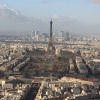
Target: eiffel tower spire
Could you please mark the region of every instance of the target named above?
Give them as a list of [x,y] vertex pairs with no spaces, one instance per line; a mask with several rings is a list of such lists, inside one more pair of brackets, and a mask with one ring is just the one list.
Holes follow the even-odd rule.
[[53,35],[52,31],[52,27],[53,21],[52,23],[52,19],[51,17],[50,26],[50,43],[52,43],[52,35]]

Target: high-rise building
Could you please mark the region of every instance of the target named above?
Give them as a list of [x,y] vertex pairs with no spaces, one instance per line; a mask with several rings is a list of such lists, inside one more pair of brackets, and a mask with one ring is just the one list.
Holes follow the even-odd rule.
[[31,34],[31,38],[35,41],[39,41],[39,32],[37,31],[32,31]]
[[62,31],[61,30],[58,34],[59,38],[58,36],[58,41],[63,41],[64,39],[64,32]]
[[39,35],[39,31],[35,31],[35,36]]
[[70,40],[69,32],[66,32],[65,40],[67,41],[71,41]]
[[31,34],[31,38],[34,39],[35,33],[35,31],[32,31]]

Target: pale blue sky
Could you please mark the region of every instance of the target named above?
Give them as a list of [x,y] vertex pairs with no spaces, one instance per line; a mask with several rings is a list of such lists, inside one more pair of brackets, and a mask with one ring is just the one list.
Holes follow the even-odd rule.
[[[84,28],[85,25],[89,26],[89,28],[95,27],[94,32],[98,32],[100,31],[98,28],[97,30],[97,25],[100,25],[100,0],[0,0],[0,5],[5,5],[9,8],[14,9],[20,12],[20,14],[26,17],[29,17],[38,19],[45,22],[47,25],[47,20],[48,20],[52,17],[56,18],[61,18],[66,21],[66,24],[68,20],[68,17],[70,21],[71,19],[72,24],[74,23],[75,24],[81,26],[79,25],[83,25],[81,27],[83,32],[92,32],[88,30],[90,29]],[[72,26],[69,27],[74,27],[74,29],[73,28],[69,28],[67,29],[63,28],[66,32],[67,30],[69,31],[73,30],[72,33],[73,31],[78,32],[82,32],[77,30],[79,29],[77,28],[75,29],[76,28],[72,25]],[[61,20],[62,23],[62,20],[60,19],[58,20]],[[38,28],[37,28],[38,30],[40,29]],[[67,26],[69,25],[65,25]]]
[[97,19],[100,17],[100,5],[95,3],[91,2],[91,0],[0,0],[0,3],[3,5],[5,5],[11,8],[13,8],[19,11],[23,14],[27,16],[31,16],[29,17],[35,16],[39,18],[47,17],[51,16],[55,13],[63,16],[69,16],[75,18],[86,20],[85,18],[89,18],[88,19],[92,17],[92,19],[98,18]]

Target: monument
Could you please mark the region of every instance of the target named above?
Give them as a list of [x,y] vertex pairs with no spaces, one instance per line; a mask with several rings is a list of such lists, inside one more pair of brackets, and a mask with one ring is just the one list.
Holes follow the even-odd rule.
[[48,54],[55,54],[55,47],[53,45],[53,36],[52,38],[53,34],[52,29],[52,25],[53,23],[51,18],[50,25],[50,37],[48,46],[47,51]]

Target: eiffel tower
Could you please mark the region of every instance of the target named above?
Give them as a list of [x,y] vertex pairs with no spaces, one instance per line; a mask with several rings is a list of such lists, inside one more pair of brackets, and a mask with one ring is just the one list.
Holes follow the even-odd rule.
[[52,38],[53,34],[52,29],[52,25],[53,23],[51,18],[50,25],[50,37],[48,46],[47,51],[47,53],[51,54],[55,54],[55,47],[53,45]]

